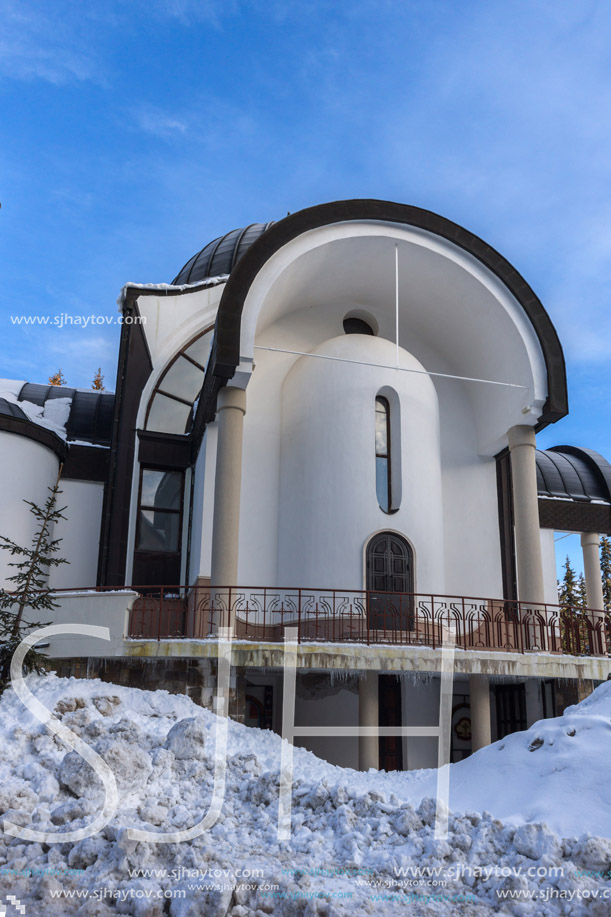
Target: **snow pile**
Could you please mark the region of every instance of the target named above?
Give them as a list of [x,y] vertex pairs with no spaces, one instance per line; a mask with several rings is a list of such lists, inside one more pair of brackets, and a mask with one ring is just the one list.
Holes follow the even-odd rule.
[[[511,915],[609,915],[609,899],[603,900],[611,857],[611,841],[586,835],[562,839],[543,824],[525,823],[531,812],[524,808],[521,825],[501,823],[488,813],[450,814],[447,840],[434,839],[435,802],[426,797],[433,773],[365,774],[332,766],[301,749],[295,751],[291,841],[277,841],[280,741],[278,735],[229,722],[226,796],[216,825],[194,840],[180,844],[138,842],[127,839],[127,826],[154,831],[185,830],[208,812],[214,783],[214,743],[218,719],[185,697],[114,686],[102,682],[48,676],[27,682],[38,699],[105,759],[116,775],[120,799],[117,814],[100,834],[77,842],[47,845],[0,836],[0,866],[4,895],[14,894],[32,914],[104,917],[119,913],[143,917],[226,917],[378,915]],[[0,809],[11,822],[40,830],[71,831],[90,823],[102,809],[103,790],[86,762],[48,733],[8,690],[0,704]],[[553,782],[562,765],[589,773],[591,753],[597,761],[609,756],[609,686],[605,685],[588,701],[567,713],[566,722],[575,724],[575,747],[584,739],[582,756],[568,750],[544,777]],[[530,731],[544,741],[508,779],[505,771],[498,772],[497,797],[513,783],[528,782],[530,792],[537,794],[543,770],[535,763],[550,738],[559,743],[560,718]],[[495,746],[473,757],[472,767],[491,788],[497,761],[516,761],[507,739],[503,750]],[[587,813],[590,809],[579,796],[558,792],[556,805]],[[609,795],[607,782],[589,788],[590,798]],[[524,893],[524,900],[498,897],[508,893]],[[511,818],[521,820],[514,805]],[[457,764],[451,774],[466,771]]]
[[[567,708],[562,716],[537,722],[526,731],[512,734],[451,767],[450,805],[455,810],[474,809],[478,811],[489,810],[508,824],[518,824],[524,821],[543,821],[562,836],[586,831],[611,837],[611,788],[609,784],[609,763],[611,756],[611,681],[600,686],[579,705]],[[434,780],[430,774],[427,783],[429,793],[434,791]]]

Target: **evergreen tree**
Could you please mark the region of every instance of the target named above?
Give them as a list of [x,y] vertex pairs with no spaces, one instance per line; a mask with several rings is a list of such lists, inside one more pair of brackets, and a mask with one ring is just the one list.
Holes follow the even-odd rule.
[[602,581],[603,589],[604,607],[606,611],[611,611],[611,539],[606,536],[602,536],[600,546],[600,554]]
[[[5,536],[0,536],[0,548],[9,552],[11,556],[21,559],[9,562],[9,566],[16,567],[16,573],[8,578],[8,582],[16,584],[13,590],[0,589],[0,692],[6,688],[10,679],[10,665],[15,649],[28,633],[40,626],[39,622],[23,619],[26,609],[32,612],[51,609],[59,604],[52,598],[52,590],[47,583],[51,568],[69,562],[56,556],[61,539],[52,538],[53,527],[60,519],[64,519],[63,510],[67,507],[57,508],[57,500],[60,493],[59,486],[60,471],[55,485],[49,488],[49,495],[42,507],[31,501],[26,501],[38,524],[30,547],[23,547]],[[26,656],[23,668],[25,672],[34,671],[39,672],[44,671],[46,657],[32,648]]]
[[567,554],[564,566],[564,578],[558,583],[559,591],[559,604],[566,609],[578,607],[580,606],[579,584],[574,570]]
[[584,574],[580,572],[577,582],[577,602],[579,607],[586,609],[587,607],[587,599],[586,584]]
[[93,379],[91,387],[94,390],[101,391],[105,391],[104,381],[104,377],[101,373],[101,367],[98,367]]
[[49,384],[56,386],[62,386],[67,384],[67,381],[64,377],[60,367],[56,372],[49,376]]

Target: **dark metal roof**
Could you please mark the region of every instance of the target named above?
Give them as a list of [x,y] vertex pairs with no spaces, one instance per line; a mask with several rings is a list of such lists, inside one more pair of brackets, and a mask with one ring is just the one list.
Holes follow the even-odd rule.
[[48,400],[63,398],[71,398],[71,408],[66,428],[68,441],[75,440],[102,445],[110,445],[114,412],[115,395],[112,393],[74,389],[64,386],[57,386],[26,383],[21,390],[17,400],[30,402],[43,407]]
[[18,419],[27,421],[27,415],[15,404],[8,401],[4,398],[0,398],[0,415],[18,418]]
[[557,446],[544,451],[537,450],[536,457],[538,493],[543,497],[553,497],[580,502],[604,501],[611,503],[611,466],[604,457],[591,450],[570,446]]
[[244,228],[235,229],[228,233],[213,240],[187,262],[172,282],[175,285],[198,283],[210,277],[229,274],[240,259],[250,246],[273,225],[272,221],[267,223],[254,223]]

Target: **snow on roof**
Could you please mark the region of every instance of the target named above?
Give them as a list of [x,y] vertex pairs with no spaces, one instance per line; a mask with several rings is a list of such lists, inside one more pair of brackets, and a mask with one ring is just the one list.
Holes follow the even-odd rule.
[[127,296],[127,291],[140,291],[144,292],[149,291],[156,292],[167,295],[176,295],[186,291],[209,288],[226,282],[229,278],[228,273],[216,276],[207,278],[194,283],[182,284],[177,285],[164,283],[140,283],[128,282],[123,286],[117,299],[118,310],[121,311]]
[[19,409],[26,418],[33,423],[50,430],[62,439],[89,445],[109,445],[111,429],[114,408],[114,394],[110,392],[100,392],[90,389],[79,389],[66,386],[41,385],[15,380],[1,379],[0,384],[0,398]]
[[47,401],[41,406],[26,400],[19,401],[19,394],[26,383],[22,381],[0,379],[0,398],[4,399],[9,403],[17,405],[30,421],[55,433],[61,438],[65,440],[67,436],[66,428],[72,402],[70,398],[59,398]]

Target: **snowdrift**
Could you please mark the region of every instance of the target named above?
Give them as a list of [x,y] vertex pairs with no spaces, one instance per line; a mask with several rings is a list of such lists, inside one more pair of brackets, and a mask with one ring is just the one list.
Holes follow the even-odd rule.
[[[611,749],[611,685],[603,685],[590,698],[558,719],[546,721],[492,746],[451,769],[451,813],[447,840],[433,838],[435,773],[365,774],[334,767],[296,748],[291,841],[277,841],[280,737],[229,722],[226,796],[217,823],[200,837],[181,844],[138,842],[127,838],[128,826],[154,831],[180,830],[200,821],[210,805],[214,780],[213,750],[218,719],[185,697],[114,686],[100,681],[31,677],[27,683],[38,699],[105,759],[116,775],[120,800],[116,815],[98,835],[80,841],[46,844],[0,835],[0,871],[3,896],[14,895],[31,914],[103,917],[118,913],[146,917],[225,917],[377,915],[558,915],[606,917],[611,911],[611,841],[584,832],[608,834],[610,790],[602,775]],[[90,824],[102,807],[103,788],[87,763],[50,734],[8,690],[0,703],[0,810],[13,824],[60,833]]]

